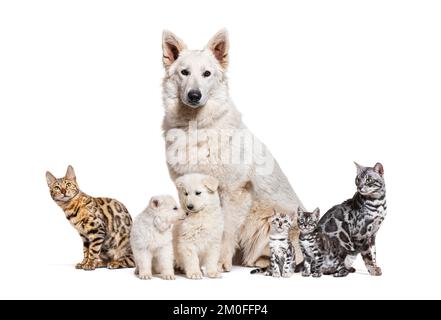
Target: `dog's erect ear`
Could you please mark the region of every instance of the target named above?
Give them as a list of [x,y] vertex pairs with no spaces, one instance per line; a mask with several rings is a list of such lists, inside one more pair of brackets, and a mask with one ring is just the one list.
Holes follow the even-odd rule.
[[376,165],[374,167],[374,171],[378,173],[379,174],[383,177],[384,173],[384,169],[382,164],[380,163],[376,163]]
[[218,180],[215,178],[210,176],[206,176],[208,177],[204,178],[203,182],[205,186],[208,190],[212,192],[216,192],[218,188],[219,184]]
[[72,166],[70,165],[69,165],[66,172],[65,179],[70,180],[76,180],[76,177],[75,172]]
[[154,198],[151,198],[149,205],[150,208],[156,209],[160,207],[161,203],[161,202],[158,198],[152,197]]
[[227,69],[228,65],[228,60],[229,42],[228,33],[226,29],[223,29],[216,33],[213,37],[209,42],[207,46],[207,48],[211,50],[214,55],[224,69]]
[[46,177],[47,183],[49,187],[57,180],[55,176],[53,175],[48,171],[46,173]]
[[184,42],[179,38],[171,32],[164,29],[162,38],[163,58],[163,63],[165,68],[167,68],[175,62],[178,58],[181,52],[182,51],[187,48]]

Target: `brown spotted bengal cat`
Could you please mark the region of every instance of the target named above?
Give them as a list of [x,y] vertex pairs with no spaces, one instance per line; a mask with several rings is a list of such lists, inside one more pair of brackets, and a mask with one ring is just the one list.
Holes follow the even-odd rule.
[[67,218],[71,224],[79,233],[83,242],[83,248],[84,258],[82,262],[76,265],[76,269],[91,270],[100,267],[106,267],[109,269],[114,269],[134,267],[135,265],[129,239],[132,223],[132,219],[125,206],[116,200],[108,198],[94,198],[84,193],[79,189],[73,167],[69,165],[65,177],[57,179],[49,172],[46,173],[46,177],[52,199],[62,208]]

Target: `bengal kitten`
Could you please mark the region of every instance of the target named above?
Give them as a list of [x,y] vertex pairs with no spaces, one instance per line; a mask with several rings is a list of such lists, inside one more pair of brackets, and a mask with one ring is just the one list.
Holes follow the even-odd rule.
[[76,269],[93,270],[98,267],[106,267],[109,269],[130,268],[135,266],[134,260],[129,239],[132,220],[130,215],[124,205],[116,200],[108,198],[95,198],[87,195],[79,189],[74,170],[72,166],[69,166],[66,173],[65,177],[57,179],[50,172],[46,172],[46,177],[52,199],[62,208],[67,218],[71,224],[79,233],[83,242],[83,250],[84,258],[82,262],[76,265]]

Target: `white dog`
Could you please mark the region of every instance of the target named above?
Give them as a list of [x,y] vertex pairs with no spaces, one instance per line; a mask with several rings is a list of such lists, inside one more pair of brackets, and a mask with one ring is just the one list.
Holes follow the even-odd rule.
[[172,238],[172,227],[175,222],[185,217],[185,212],[179,208],[172,196],[156,196],[151,199],[149,205],[141,214],[136,217],[131,230],[131,245],[136,264],[135,274],[141,279],[147,280],[152,278],[153,270],[157,271],[164,280],[175,280],[174,269],[174,260]]
[[213,278],[219,278],[218,266],[223,232],[224,220],[220,204],[219,196],[217,191],[218,187],[218,181],[214,177],[198,174],[188,174],[177,179],[176,183],[182,208],[186,211],[187,218],[175,226],[175,253],[177,266],[184,271],[187,277],[191,279],[201,279],[202,275],[201,268],[204,268],[206,276]]
[[[228,63],[229,42],[227,32],[223,30],[216,34],[203,50],[188,50],[183,41],[167,30],[163,34],[163,61],[166,72],[163,83],[163,100],[165,107],[165,116],[163,122],[163,128],[166,140],[166,154],[169,171],[173,181],[183,175],[194,172],[207,174],[219,179],[219,191],[222,207],[225,217],[225,226],[220,261],[220,266],[223,271],[230,271],[232,264],[232,259],[238,244],[242,251],[242,264],[249,266],[264,267],[268,265],[269,220],[275,207],[283,209],[288,212],[297,212],[298,207],[304,208],[282,171],[268,150],[254,137],[241,120],[241,116],[230,99],[226,74]],[[297,257],[302,257],[298,242],[298,233],[293,231]],[[279,114],[272,120],[277,123]],[[292,142],[288,139],[285,144]]]

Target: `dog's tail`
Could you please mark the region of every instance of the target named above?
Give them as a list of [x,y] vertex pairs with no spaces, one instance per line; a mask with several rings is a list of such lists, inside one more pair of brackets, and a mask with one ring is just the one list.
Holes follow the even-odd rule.
[[251,271],[250,270],[250,274],[254,274],[265,273],[267,270],[267,268],[257,268],[259,269],[255,269]]

